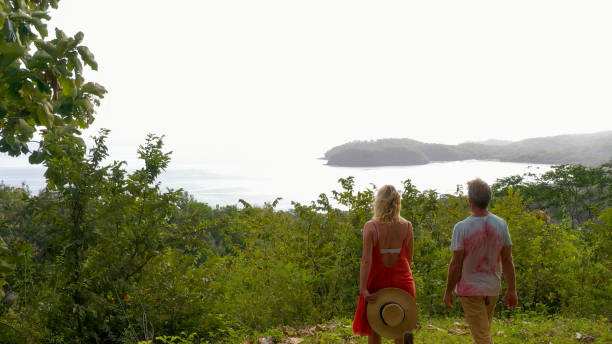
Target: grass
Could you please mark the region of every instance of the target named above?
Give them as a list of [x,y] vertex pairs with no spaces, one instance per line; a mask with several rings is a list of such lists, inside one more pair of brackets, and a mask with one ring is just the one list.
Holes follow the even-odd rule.
[[[515,343],[527,344],[600,343],[612,344],[612,323],[608,318],[590,319],[574,319],[561,317],[529,316],[519,315],[513,318],[499,319],[494,319],[492,326],[493,339],[496,344]],[[312,344],[335,343],[367,343],[367,337],[353,336],[350,319],[340,319],[323,325],[319,325],[297,329],[289,327],[283,327],[272,329],[262,333],[258,333],[242,339],[239,343],[252,343]],[[460,318],[436,318],[434,319],[421,319],[418,327],[415,331],[415,343],[472,343],[472,338],[464,320]],[[394,343],[390,340],[383,340],[383,343]]]

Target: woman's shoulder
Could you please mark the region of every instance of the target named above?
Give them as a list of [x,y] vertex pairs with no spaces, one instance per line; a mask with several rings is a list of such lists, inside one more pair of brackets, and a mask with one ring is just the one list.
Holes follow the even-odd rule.
[[412,223],[408,220],[403,218],[404,217],[400,217],[400,223],[403,225],[407,226],[411,228],[412,227]]
[[413,235],[411,234],[413,229],[412,224],[410,221],[400,217],[400,223],[401,223],[403,228],[405,228],[406,234],[408,236]]
[[364,225],[364,232],[366,232],[375,231],[376,229],[375,225],[375,221],[373,220],[368,220]]

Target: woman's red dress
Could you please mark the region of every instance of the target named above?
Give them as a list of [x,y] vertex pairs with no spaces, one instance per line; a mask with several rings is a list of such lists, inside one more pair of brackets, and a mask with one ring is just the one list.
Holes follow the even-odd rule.
[[[374,247],[372,251],[372,264],[369,273],[367,283],[367,288],[370,293],[374,293],[380,289],[392,287],[400,288],[406,291],[414,297],[415,295],[415,286],[406,254],[406,239],[404,239],[399,256],[395,263],[389,267],[385,266],[382,260],[378,236]],[[371,334],[371,328],[368,322],[366,309],[367,303],[362,294],[360,293],[357,307],[353,323],[353,332],[358,335],[363,336],[367,336]],[[378,226],[374,223],[376,228],[378,234]]]

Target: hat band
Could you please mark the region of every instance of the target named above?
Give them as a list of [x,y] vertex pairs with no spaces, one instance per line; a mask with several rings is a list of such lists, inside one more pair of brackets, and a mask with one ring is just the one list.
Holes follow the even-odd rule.
[[[399,305],[395,302],[387,302],[380,306],[379,311],[379,316],[382,321],[384,325],[391,327],[395,327],[390,325],[385,321],[383,314],[383,312],[384,310],[387,305]],[[405,312],[402,312],[402,319],[400,322],[400,323],[404,321],[406,315]]]

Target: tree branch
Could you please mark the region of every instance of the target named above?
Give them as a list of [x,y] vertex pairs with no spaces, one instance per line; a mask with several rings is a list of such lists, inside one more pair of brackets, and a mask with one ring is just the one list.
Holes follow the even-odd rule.
[[156,256],[157,255],[153,254],[151,255],[145,259],[145,261],[140,265],[132,272],[126,275],[125,280],[127,280],[142,270],[150,260]]
[[23,333],[12,326],[3,322],[0,322],[0,325],[2,325],[11,329],[17,333],[21,336],[25,338],[24,334]]

